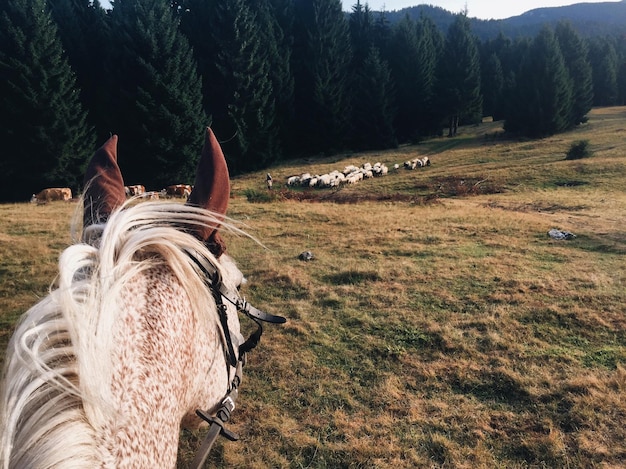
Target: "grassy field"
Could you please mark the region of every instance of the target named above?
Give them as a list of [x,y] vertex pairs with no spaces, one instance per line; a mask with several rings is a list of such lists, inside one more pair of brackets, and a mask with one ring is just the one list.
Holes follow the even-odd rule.
[[[228,250],[250,280],[243,293],[254,306],[289,318],[284,326],[267,326],[259,347],[250,354],[232,427],[242,437],[239,442],[219,441],[209,459],[213,467],[276,468],[626,468],[626,158],[626,107],[594,109],[588,122],[571,132],[540,140],[507,140],[498,122],[463,128],[457,137],[436,139],[390,151],[340,155],[322,160],[292,162],[270,169],[275,188],[270,195],[265,188],[265,171],[233,179],[230,215],[263,245],[244,237],[227,236]],[[16,318],[46,292],[55,275],[57,255],[71,241],[70,222],[77,204],[55,203],[41,206],[26,204],[0,205],[0,346],[4,349]],[[430,167],[408,171],[403,169],[338,190],[286,189],[286,177],[304,172],[321,173],[353,164],[381,161],[389,166],[425,154],[433,161]],[[179,467],[185,467],[198,447],[202,434],[183,431]],[[568,162],[564,157],[573,142],[588,139],[593,157]],[[577,238],[558,241],[546,236],[551,228],[571,231]],[[308,249],[316,256],[312,262],[301,262],[297,256]]]

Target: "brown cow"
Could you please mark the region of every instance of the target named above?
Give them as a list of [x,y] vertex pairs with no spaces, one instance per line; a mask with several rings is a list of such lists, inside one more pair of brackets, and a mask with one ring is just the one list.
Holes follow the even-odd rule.
[[171,185],[166,187],[165,192],[167,196],[173,197],[177,197],[188,198],[191,193],[192,187],[191,185],[181,184],[177,184],[175,185]]
[[70,188],[46,188],[35,195],[31,201],[41,203],[41,202],[56,201],[60,200],[63,201],[67,201],[72,199],[72,193]]
[[125,193],[127,197],[130,197],[140,195],[145,193],[146,191],[144,186],[142,185],[133,185],[129,186],[124,186]]

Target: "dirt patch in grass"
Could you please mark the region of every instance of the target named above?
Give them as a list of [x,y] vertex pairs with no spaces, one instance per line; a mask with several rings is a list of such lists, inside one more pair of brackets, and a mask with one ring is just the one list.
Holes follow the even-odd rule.
[[496,181],[487,178],[454,176],[435,178],[429,185],[431,189],[436,194],[441,197],[460,197],[476,195],[493,194],[505,192],[502,184]]
[[273,198],[274,201],[284,201],[288,200],[292,201],[309,202],[329,202],[343,204],[355,204],[363,202],[406,202],[416,204],[425,204],[434,202],[439,197],[435,194],[423,195],[415,195],[399,193],[387,194],[382,194],[370,192],[365,192],[349,191],[340,189],[336,190],[297,190],[283,189],[276,192]]
[[584,205],[566,205],[541,201],[529,203],[507,203],[491,201],[485,204],[486,207],[512,211],[529,213],[532,212],[539,212],[554,213],[567,211],[568,212],[572,212],[581,211],[587,209],[588,207]]

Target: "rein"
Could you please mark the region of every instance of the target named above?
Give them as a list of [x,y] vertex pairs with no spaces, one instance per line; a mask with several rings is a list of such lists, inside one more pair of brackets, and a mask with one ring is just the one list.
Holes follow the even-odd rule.
[[[222,281],[219,270],[202,258],[189,252],[189,256],[204,275],[204,283],[211,291],[217,306],[220,322],[226,341],[226,357],[227,367],[235,367],[235,375],[229,385],[227,393],[213,418],[208,411],[196,410],[196,414],[211,425],[201,447],[190,466],[191,469],[198,469],[202,467],[214,443],[220,435],[231,441],[237,441],[240,437],[225,427],[235,406],[235,402],[238,396],[238,389],[242,379],[242,370],[245,363],[246,354],[257,346],[263,331],[262,322],[281,324],[286,322],[286,318],[270,314],[260,310],[249,303],[237,293],[227,288]],[[232,339],[227,320],[227,308],[223,300],[229,301],[237,310],[256,322],[257,328],[244,343],[239,346],[239,356],[235,353]]]

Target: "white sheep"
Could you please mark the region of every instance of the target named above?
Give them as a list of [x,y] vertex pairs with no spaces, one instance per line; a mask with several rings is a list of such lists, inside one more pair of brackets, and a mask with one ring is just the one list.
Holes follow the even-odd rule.
[[374,174],[374,176],[382,176],[387,174],[388,172],[388,167],[380,162],[376,162],[372,168],[372,170]]
[[300,184],[300,177],[298,176],[292,176],[287,179],[287,185],[290,186],[294,186]]
[[331,186],[336,186],[344,182],[345,182],[345,176],[344,174],[336,170],[330,173],[331,179]]
[[303,173],[300,177],[300,182],[302,186],[308,186],[309,184],[310,179],[311,181],[312,176],[311,174],[307,172],[308,173]]
[[324,174],[320,176],[318,182],[318,186],[321,187],[325,188],[330,187],[331,178],[329,174]]
[[346,176],[356,171],[358,171],[359,168],[353,165],[349,165],[344,168],[343,173]]

